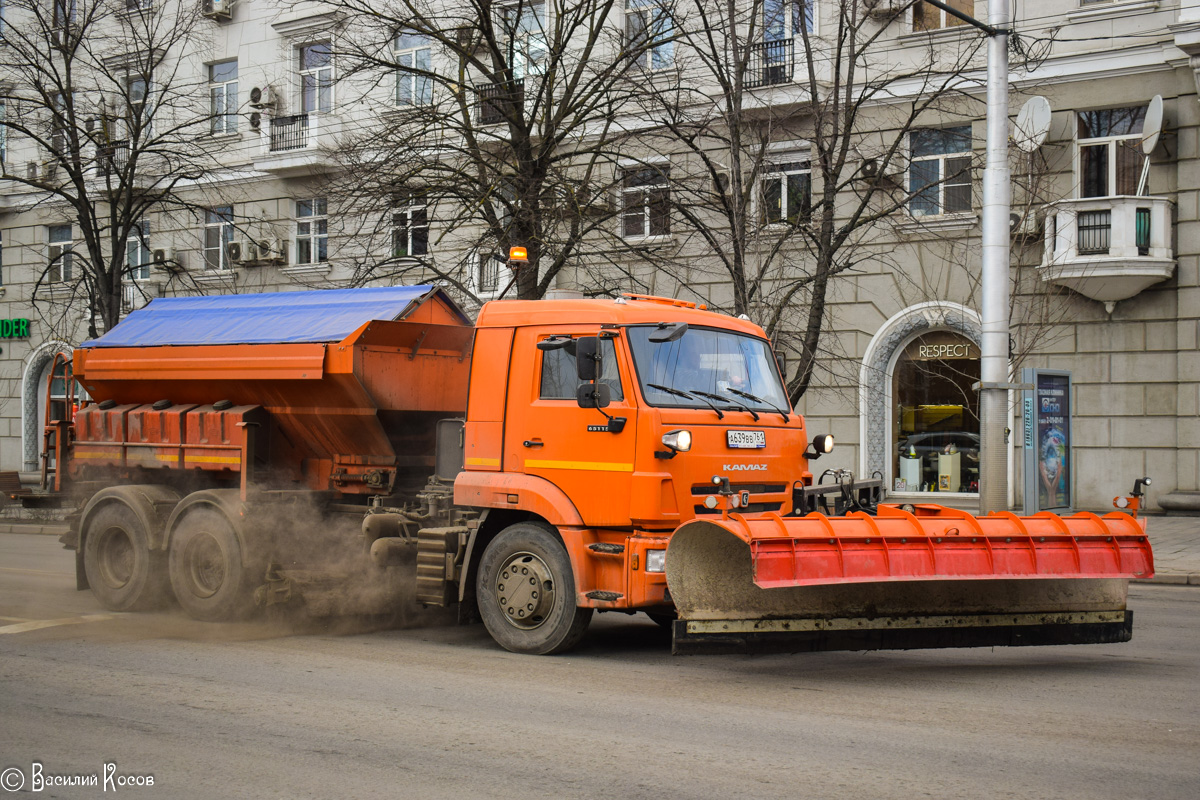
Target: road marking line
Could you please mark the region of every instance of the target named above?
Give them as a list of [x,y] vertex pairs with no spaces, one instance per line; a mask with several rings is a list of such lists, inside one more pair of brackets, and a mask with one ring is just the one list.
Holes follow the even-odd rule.
[[31,621],[27,618],[11,617],[4,616],[0,616],[0,621],[17,622],[26,622]]
[[49,571],[32,569],[12,568],[0,568],[0,572],[5,572],[21,574],[64,576],[70,576],[75,573],[53,571]]
[[9,634],[15,634],[52,627],[113,619],[112,615],[100,614],[98,615],[87,615],[79,617],[66,618],[51,620],[38,620],[0,627],[0,635]]

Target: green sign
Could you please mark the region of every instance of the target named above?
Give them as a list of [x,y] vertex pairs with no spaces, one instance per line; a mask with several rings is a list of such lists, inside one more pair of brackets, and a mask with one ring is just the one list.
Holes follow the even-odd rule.
[[27,319],[0,319],[0,338],[26,338],[30,336],[30,321]]

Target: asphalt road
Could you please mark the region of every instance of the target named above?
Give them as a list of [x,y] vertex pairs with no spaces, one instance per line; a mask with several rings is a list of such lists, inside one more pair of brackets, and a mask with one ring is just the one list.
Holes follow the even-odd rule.
[[[1134,585],[1135,636],[1129,644],[1046,648],[672,658],[666,636],[643,616],[601,615],[577,653],[543,658],[512,655],[494,645],[480,626],[415,628],[367,632],[273,623],[205,625],[172,613],[107,615],[88,594],[74,591],[73,560],[52,537],[0,535],[0,768],[18,768],[29,792],[33,760],[41,763],[43,776],[95,775],[102,782],[105,762],[116,764],[113,779],[152,775],[153,787],[112,786],[127,797],[675,798],[1180,798],[1200,797],[1200,588]],[[40,797],[108,797],[97,788],[45,788]]]

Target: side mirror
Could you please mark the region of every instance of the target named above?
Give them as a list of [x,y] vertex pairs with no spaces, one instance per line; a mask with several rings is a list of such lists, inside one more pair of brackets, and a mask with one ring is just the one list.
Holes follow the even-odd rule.
[[688,328],[687,323],[680,322],[671,324],[665,323],[660,323],[656,331],[648,336],[648,340],[653,343],[660,343],[673,342],[682,337]]
[[581,337],[575,340],[576,350],[577,378],[582,381],[595,381],[601,373],[601,357],[598,337]]
[[600,383],[584,383],[577,388],[577,403],[580,408],[594,408],[601,409],[607,407],[611,402],[611,390],[608,384]]

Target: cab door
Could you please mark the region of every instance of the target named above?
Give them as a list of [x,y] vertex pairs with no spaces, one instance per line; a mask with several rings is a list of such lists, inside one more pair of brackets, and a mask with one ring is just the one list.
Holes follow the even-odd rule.
[[621,337],[608,330],[601,342],[601,380],[609,386],[613,401],[604,411],[608,416],[625,419],[621,432],[612,432],[604,412],[594,408],[579,408],[576,398],[577,376],[574,356],[565,349],[541,351],[536,343],[553,335],[575,337],[600,335],[599,327],[518,330],[514,343],[513,363],[526,365],[519,375],[514,373],[509,393],[505,462],[530,475],[542,477],[562,490],[573,502],[588,526],[629,526],[629,502],[636,438],[636,417],[628,355]]

